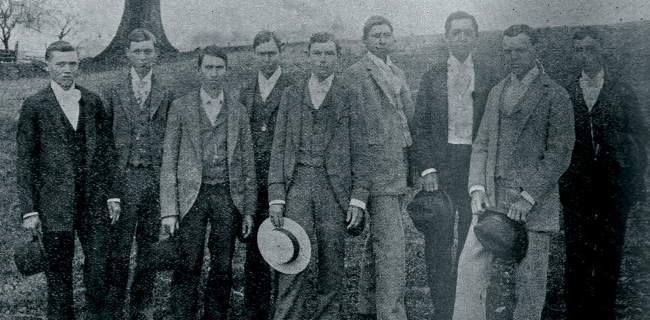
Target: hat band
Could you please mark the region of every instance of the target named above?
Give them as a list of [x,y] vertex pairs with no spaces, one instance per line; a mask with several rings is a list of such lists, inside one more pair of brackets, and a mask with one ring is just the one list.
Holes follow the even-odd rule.
[[298,258],[300,246],[297,238],[290,232],[285,229],[281,228],[277,228],[276,231],[278,231],[286,235],[290,240],[292,244],[293,250],[293,254],[291,258],[287,263],[293,262],[294,261]]

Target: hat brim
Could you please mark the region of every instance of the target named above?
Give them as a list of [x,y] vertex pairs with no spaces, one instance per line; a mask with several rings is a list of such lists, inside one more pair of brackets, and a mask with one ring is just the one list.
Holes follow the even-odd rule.
[[273,250],[268,241],[274,232],[277,232],[270,218],[266,219],[259,227],[257,238],[258,247],[263,258],[272,268],[282,273],[289,274],[296,274],[304,270],[309,263],[311,256],[311,242],[306,232],[299,224],[292,220],[285,217],[284,220],[283,228],[293,234],[297,239],[299,246],[299,253],[295,260],[288,263],[277,263],[274,257],[275,252]]

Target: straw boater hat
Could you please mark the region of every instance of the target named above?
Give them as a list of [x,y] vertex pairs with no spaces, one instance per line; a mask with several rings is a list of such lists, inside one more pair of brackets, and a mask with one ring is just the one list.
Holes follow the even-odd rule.
[[304,270],[310,261],[311,251],[311,244],[308,236],[304,229],[294,221],[285,217],[282,228],[275,228],[270,218],[265,220],[261,225],[258,232],[257,241],[260,252],[266,262],[277,271],[287,274],[296,274]]

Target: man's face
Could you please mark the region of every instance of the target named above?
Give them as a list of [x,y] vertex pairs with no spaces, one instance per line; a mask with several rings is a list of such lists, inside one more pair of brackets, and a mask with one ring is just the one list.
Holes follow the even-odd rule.
[[221,58],[209,55],[205,55],[203,58],[200,70],[199,71],[202,86],[206,89],[217,91],[222,89],[225,82],[226,70],[226,66],[225,61]]
[[451,21],[451,26],[445,38],[447,46],[453,55],[460,59],[465,59],[474,48],[476,40],[478,36],[474,27],[472,20],[468,19],[457,19]]
[[278,47],[272,38],[269,42],[261,43],[254,49],[255,53],[256,61],[258,67],[264,76],[268,78],[272,76],[277,69],[280,63],[281,55]]
[[334,73],[338,65],[338,57],[336,49],[336,45],[332,40],[324,43],[312,43],[309,52],[309,57],[312,74],[316,76],[320,82],[324,80]]
[[518,75],[524,75],[535,65],[535,50],[528,36],[522,33],[513,37],[503,36],[503,48],[506,61],[511,69],[511,71]]
[[596,40],[590,37],[586,37],[581,40],[573,40],[574,56],[578,65],[582,69],[593,69],[600,68],[602,61],[603,57],[600,43]]
[[47,62],[47,71],[49,72],[50,78],[63,88],[68,89],[73,83],[78,70],[79,61],[76,51],[63,52],[57,51],[52,51],[49,59]]
[[367,49],[369,51],[378,57],[384,57],[392,51],[394,42],[393,34],[389,26],[384,24],[373,26],[368,33],[364,41]]
[[142,75],[146,75],[154,64],[158,56],[157,51],[152,40],[136,42],[130,42],[130,47],[126,50],[126,54],[130,62],[131,66],[135,69],[138,74]]

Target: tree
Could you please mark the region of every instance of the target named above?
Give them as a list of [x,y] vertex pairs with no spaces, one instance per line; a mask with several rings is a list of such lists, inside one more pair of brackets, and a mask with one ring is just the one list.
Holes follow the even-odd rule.
[[131,31],[137,28],[145,28],[154,34],[157,39],[159,52],[163,54],[179,52],[171,44],[167,38],[163,28],[160,9],[160,0],[125,0],[125,6],[123,15],[119,26],[115,36],[108,46],[98,55],[93,59],[96,61],[113,61],[125,58],[125,46],[128,35]]
[[68,0],[63,3],[51,3],[52,7],[46,14],[46,22],[54,31],[59,40],[63,40],[64,36],[75,34],[80,28],[86,24],[86,21],[82,19],[82,16],[76,6]]
[[19,25],[39,31],[41,30],[44,24],[44,19],[42,18],[46,15],[45,0],[0,0],[0,40],[3,43],[5,50],[9,50],[9,41],[14,28]]

